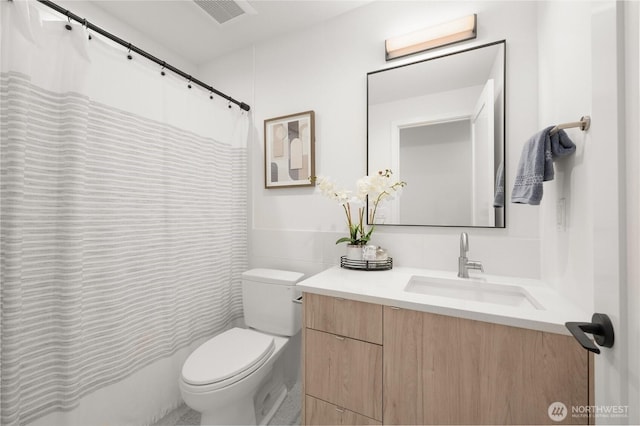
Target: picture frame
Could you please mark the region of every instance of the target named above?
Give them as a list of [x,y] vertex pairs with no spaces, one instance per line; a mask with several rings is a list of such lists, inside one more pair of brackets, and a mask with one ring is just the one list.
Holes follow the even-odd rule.
[[315,174],[315,123],[314,110],[264,120],[265,188],[279,188],[315,186],[315,180],[311,179]]

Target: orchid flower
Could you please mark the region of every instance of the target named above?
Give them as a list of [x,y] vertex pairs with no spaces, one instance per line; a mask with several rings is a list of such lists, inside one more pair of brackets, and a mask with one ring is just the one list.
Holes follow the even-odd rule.
[[[349,230],[349,237],[343,237],[337,240],[336,244],[344,242],[354,245],[366,245],[370,239],[375,226],[373,226],[367,231],[364,224],[366,200],[370,200],[373,206],[368,218],[370,225],[374,223],[375,215],[379,204],[399,194],[402,188],[406,186],[406,182],[402,181],[391,182],[392,172],[388,168],[373,175],[360,178],[356,183],[356,191],[354,196],[352,191],[339,188],[335,182],[328,177],[319,176],[315,178],[318,187],[322,195],[339,203],[344,210]],[[357,208],[357,215],[354,220],[352,216],[352,206]]]

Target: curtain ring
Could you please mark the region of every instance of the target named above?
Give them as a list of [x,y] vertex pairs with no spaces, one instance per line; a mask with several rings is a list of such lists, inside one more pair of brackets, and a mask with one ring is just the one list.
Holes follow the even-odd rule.
[[92,40],[92,37],[90,33],[89,34],[88,22],[86,18],[84,18],[82,24],[85,28],[86,31],[88,35],[88,40]]
[[128,43],[128,52],[127,57],[130,61],[132,59],[132,55],[130,54],[131,48],[131,43]]
[[191,81],[192,78],[189,74],[188,79],[188,86],[186,86],[190,89],[192,88]]
[[71,19],[69,15],[69,11],[67,10],[65,13],[66,17],[67,15],[68,22],[69,23],[65,24],[65,29],[69,30],[70,31],[72,30],[71,21]]
[[167,75],[166,74],[164,70],[166,63],[165,61],[162,61],[161,67],[162,65],[161,71],[161,75],[163,76]]
[[211,99],[213,99],[213,95],[211,90],[210,89],[210,94],[209,99],[213,100]]

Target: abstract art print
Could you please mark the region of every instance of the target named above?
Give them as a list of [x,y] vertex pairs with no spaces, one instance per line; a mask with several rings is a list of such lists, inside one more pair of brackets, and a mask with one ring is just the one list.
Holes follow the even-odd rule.
[[316,184],[309,179],[315,174],[314,152],[315,144],[314,111],[308,111],[300,113],[264,120],[265,156],[265,188],[275,188],[305,186],[312,186]]

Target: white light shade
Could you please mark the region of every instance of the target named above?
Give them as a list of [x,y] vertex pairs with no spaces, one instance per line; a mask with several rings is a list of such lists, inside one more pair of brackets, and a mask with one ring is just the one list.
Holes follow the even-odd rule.
[[386,56],[386,60],[389,60],[423,51],[466,40],[476,38],[477,16],[474,14],[459,19],[438,25],[386,40],[385,44]]

